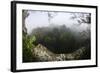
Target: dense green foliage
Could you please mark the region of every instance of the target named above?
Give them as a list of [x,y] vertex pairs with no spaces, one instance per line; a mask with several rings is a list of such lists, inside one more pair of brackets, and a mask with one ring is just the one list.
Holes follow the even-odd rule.
[[37,40],[36,39],[35,36],[29,37],[31,36],[29,36],[25,33],[23,31],[23,62],[32,62],[33,61],[32,48],[36,47],[35,46],[34,44],[33,46],[33,42]]
[[[85,37],[85,35],[83,36],[82,37],[80,33],[79,33],[76,35],[77,34],[65,26],[63,24],[63,26],[51,28],[48,27],[44,28],[46,27],[40,28],[38,28],[34,30],[33,31],[31,35],[35,35],[37,39],[34,43],[36,45],[41,44],[45,46],[51,51],[55,53],[69,53],[73,52],[78,49],[82,47],[86,47],[86,48],[90,49],[89,45],[90,47],[90,38]],[[84,37],[86,38],[83,38]]]
[[90,59],[91,55],[91,51],[90,47],[91,49],[90,45],[91,47],[90,43],[91,43],[90,39],[90,35],[87,35],[87,33],[88,31],[83,32],[79,33],[79,31],[77,34],[75,30],[75,32],[69,28],[68,28],[63,25],[64,26],[55,27],[49,28],[51,27],[43,27],[34,29],[32,33],[29,35],[23,32],[23,62],[37,62],[39,61],[36,56],[33,55],[34,51],[31,50],[33,49],[39,44],[40,44],[46,47],[47,49],[56,54],[60,54],[64,53],[66,54],[74,52],[79,49],[83,47],[85,47],[86,52],[85,50],[84,55],[82,55],[80,59]]

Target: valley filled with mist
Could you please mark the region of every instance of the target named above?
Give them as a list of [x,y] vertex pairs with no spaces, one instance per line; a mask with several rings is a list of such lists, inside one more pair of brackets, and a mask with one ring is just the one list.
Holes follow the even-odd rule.
[[91,15],[90,13],[74,12],[58,12],[60,11],[55,12],[45,11],[23,10],[23,17],[22,15],[23,21],[23,26],[22,30],[23,34],[22,40],[23,44],[23,62],[42,62],[55,61],[59,61],[76,60],[82,60],[91,59],[91,24]]

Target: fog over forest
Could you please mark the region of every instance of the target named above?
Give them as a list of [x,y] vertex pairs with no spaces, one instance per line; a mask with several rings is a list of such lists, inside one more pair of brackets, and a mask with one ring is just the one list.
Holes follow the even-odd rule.
[[80,23],[82,22],[81,18],[84,20],[86,20],[86,16],[89,16],[91,14],[87,13],[78,13],[64,12],[49,12],[49,15],[48,12],[44,11],[28,11],[29,15],[26,19],[25,24],[26,24],[27,32],[30,33],[31,33],[34,28],[43,27],[51,27],[55,26],[64,25],[69,28],[73,30],[74,31],[82,31],[87,29],[90,28],[90,23],[84,23],[86,22]]
[[91,15],[90,13],[76,12],[67,12],[55,11],[57,12],[49,11],[41,11],[27,10],[23,10],[23,60],[24,62],[35,61],[50,61],[67,60],[77,60],[90,59],[91,57],[91,23]]

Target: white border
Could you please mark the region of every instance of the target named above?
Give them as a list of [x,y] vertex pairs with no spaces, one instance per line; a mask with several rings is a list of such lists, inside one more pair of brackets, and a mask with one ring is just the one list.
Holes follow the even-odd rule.
[[[96,46],[95,42],[96,43],[95,39],[96,37],[95,33],[97,32],[95,31],[96,25],[96,19],[95,21],[96,17],[95,15],[96,11],[95,13],[96,10],[92,8],[88,8],[72,7],[67,7],[67,6],[65,7],[61,6],[63,7],[57,6],[53,6],[37,5],[33,5],[21,4],[17,4],[17,17],[16,15],[17,19],[16,23],[17,29],[17,34],[16,32],[17,36],[17,42],[16,40],[17,44],[16,50],[17,54],[16,52],[17,59],[16,57],[17,60],[16,62],[17,68],[17,70],[28,69],[32,69],[45,68],[60,67],[66,67],[79,66],[92,65],[96,65]],[[22,11],[23,9],[38,10],[47,10],[51,11],[49,10],[54,11],[63,11],[78,12],[84,12],[91,13],[91,60],[83,60],[71,61],[67,61],[51,62],[43,62],[39,63],[41,62],[37,63],[36,62],[34,63],[22,63]]]

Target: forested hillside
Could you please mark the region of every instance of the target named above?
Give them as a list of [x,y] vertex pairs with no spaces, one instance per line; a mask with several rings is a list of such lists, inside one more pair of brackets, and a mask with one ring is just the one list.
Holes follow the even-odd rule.
[[39,62],[43,61],[41,62],[50,61],[58,61],[77,60],[90,59],[91,57],[91,40],[90,23],[91,23],[90,20],[90,13],[87,17],[83,17],[83,19],[80,15],[80,21],[77,16],[76,14],[76,17],[74,17],[75,13],[71,19],[76,21],[78,22],[77,26],[76,24],[73,24],[73,26],[66,26],[71,24],[59,24],[61,25],[50,23],[50,13],[46,13],[48,16],[49,14],[49,22],[47,22],[51,25],[47,26],[43,26],[32,29],[30,33],[27,32],[28,30],[25,24],[25,20],[29,15],[28,11],[23,11],[23,32],[22,36],[23,35],[22,39],[23,43],[23,62]]

